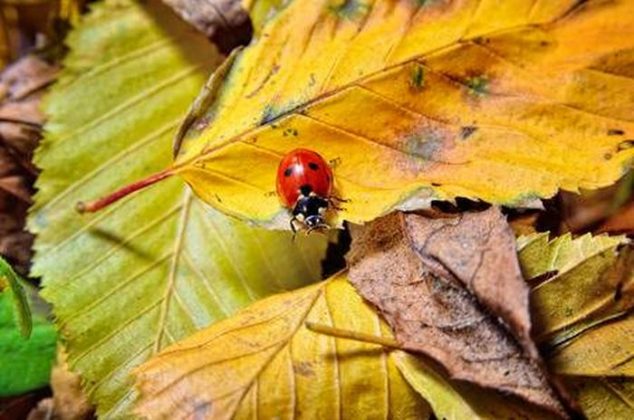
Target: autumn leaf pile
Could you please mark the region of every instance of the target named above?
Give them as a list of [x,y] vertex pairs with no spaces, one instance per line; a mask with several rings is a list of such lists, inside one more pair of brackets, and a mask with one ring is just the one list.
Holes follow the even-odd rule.
[[[50,306],[65,360],[59,366],[76,373],[83,392],[101,418],[124,418],[448,418],[632,418],[634,414],[634,260],[631,252],[634,138],[634,0],[506,0],[319,0],[167,1],[100,0],[92,3],[63,40],[67,52],[56,75],[52,69],[29,78],[33,89],[7,82],[0,110],[0,135],[4,124],[46,125],[31,165],[40,171],[34,189],[12,189],[14,172],[0,170],[0,189],[30,205],[27,226],[36,239],[29,277],[39,282],[41,296]],[[283,155],[296,148],[314,149],[332,165],[336,194],[348,200],[328,221],[337,228],[325,235],[291,235],[288,214],[275,193],[277,166]],[[159,173],[163,179],[94,213],[80,214],[75,207]],[[0,350],[12,325],[9,303],[0,301]],[[33,105],[53,79],[39,113],[20,101],[34,92]],[[53,411],[62,418],[60,387],[54,385]],[[570,197],[593,201],[595,213]],[[82,414],[86,416],[86,402],[78,396]]]

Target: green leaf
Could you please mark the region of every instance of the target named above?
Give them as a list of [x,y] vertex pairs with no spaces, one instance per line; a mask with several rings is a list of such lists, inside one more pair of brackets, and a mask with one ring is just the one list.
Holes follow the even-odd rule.
[[24,281],[18,276],[10,265],[0,256],[0,280],[5,280],[7,283],[12,293],[10,293],[13,301],[16,321],[21,334],[23,337],[28,338],[32,331],[32,317],[27,297],[23,286],[20,282]]
[[209,208],[192,195],[188,187],[179,179],[169,179],[95,214],[79,216],[73,209],[75,201],[98,196],[167,166],[171,160],[171,141],[191,102],[221,58],[215,48],[158,1],[107,0],[97,5],[67,39],[71,50],[59,83],[53,89],[45,107],[49,117],[46,135],[35,159],[43,170],[28,226],[37,233],[34,275],[43,277],[43,296],[53,305],[59,328],[68,349],[70,366],[82,375],[86,389],[102,418],[119,418],[126,415],[135,396],[129,371],[169,344],[231,314],[248,303],[269,294],[297,287],[318,279],[327,240],[317,235],[293,242],[288,234],[252,229]]
[[0,397],[16,395],[44,386],[48,383],[52,364],[55,356],[56,344],[56,333],[52,324],[46,320],[45,316],[34,314],[33,327],[30,338],[25,338],[14,326],[14,298],[12,290],[0,294]]

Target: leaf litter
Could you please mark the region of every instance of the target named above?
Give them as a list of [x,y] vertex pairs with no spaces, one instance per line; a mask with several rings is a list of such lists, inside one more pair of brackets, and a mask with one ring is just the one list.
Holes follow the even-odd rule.
[[376,306],[393,330],[396,338],[407,350],[426,354],[441,364],[454,379],[460,379],[515,395],[564,416],[565,410],[530,337],[530,323],[528,301],[528,287],[522,278],[516,255],[514,237],[498,208],[478,213],[466,213],[455,218],[430,219],[414,214],[392,214],[377,220],[364,227],[352,229],[353,243],[348,259],[350,266],[350,280],[364,298]]

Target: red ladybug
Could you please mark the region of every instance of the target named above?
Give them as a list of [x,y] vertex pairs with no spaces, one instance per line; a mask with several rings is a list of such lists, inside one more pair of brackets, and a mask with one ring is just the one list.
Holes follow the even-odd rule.
[[333,204],[333,200],[344,201],[332,196],[333,180],[332,170],[326,161],[316,152],[305,149],[295,149],[284,156],[279,165],[277,175],[277,192],[283,205],[292,210],[292,218],[290,224],[292,231],[296,231],[295,223],[299,222],[306,226],[309,232],[316,229],[328,228],[324,218],[326,211],[331,207],[338,209]]

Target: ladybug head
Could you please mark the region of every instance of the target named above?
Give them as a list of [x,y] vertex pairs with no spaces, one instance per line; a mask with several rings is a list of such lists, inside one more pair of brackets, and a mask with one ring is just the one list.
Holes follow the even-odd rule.
[[326,223],[324,216],[328,207],[328,201],[325,199],[316,195],[302,196],[298,199],[293,211],[293,215],[299,220],[306,225],[309,230],[313,230],[328,226]]
[[322,227],[327,227],[327,223],[326,225],[325,220],[321,215],[313,215],[306,217],[304,221],[305,224],[310,230]]

